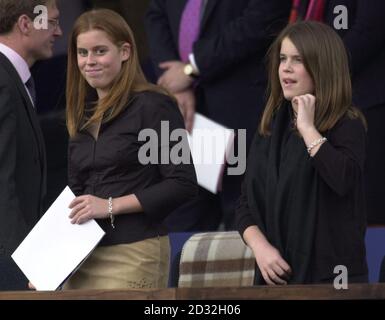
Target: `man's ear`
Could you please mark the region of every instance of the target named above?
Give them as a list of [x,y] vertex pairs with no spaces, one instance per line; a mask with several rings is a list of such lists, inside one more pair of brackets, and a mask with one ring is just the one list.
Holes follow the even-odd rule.
[[122,62],[128,60],[131,54],[131,45],[128,43],[124,43],[121,47],[121,58]]
[[22,34],[26,35],[29,34],[34,26],[33,25],[33,21],[26,15],[24,14],[20,16],[17,21],[16,26]]

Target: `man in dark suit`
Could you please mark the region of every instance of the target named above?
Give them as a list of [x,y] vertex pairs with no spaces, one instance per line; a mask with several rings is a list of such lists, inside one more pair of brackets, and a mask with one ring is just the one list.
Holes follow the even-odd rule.
[[368,142],[365,180],[367,191],[368,224],[385,224],[385,207],[384,203],[385,193],[385,148],[383,147],[385,138],[385,128],[384,124],[385,114],[385,27],[385,2],[380,0],[367,1],[363,0],[327,0],[325,8],[325,22],[335,28],[335,20],[340,21],[337,16],[344,11],[337,10],[337,15],[333,10],[342,6],[346,9],[348,25],[346,29],[335,29],[341,36],[347,49],[351,62],[353,93],[353,103],[363,111],[368,123]]
[[[0,7],[0,290],[10,290],[27,289],[27,280],[10,257],[13,252],[41,216],[45,191],[46,176],[45,149],[41,131],[35,111],[35,91],[29,68],[38,60],[50,58],[52,54],[52,48],[55,38],[61,35],[58,19],[59,13],[54,0],[0,0]],[[39,9],[39,14],[34,14],[34,8],[39,5],[44,5],[47,11]]]
[[[158,82],[174,94],[177,99],[188,130],[192,128],[195,110],[231,129],[247,129],[247,146],[258,127],[258,119],[264,105],[266,78],[263,60],[269,45],[274,37],[287,22],[292,1],[235,0],[152,0],[146,18],[146,24],[151,56],[159,76]],[[239,196],[242,177],[224,175],[221,197],[215,197],[202,189],[200,198],[184,206],[166,220],[166,225],[173,231],[215,230],[223,214],[226,229],[231,229],[236,201]],[[197,16],[199,20],[198,32],[192,43],[186,51],[186,38],[191,36],[191,31],[196,23],[190,19]]]

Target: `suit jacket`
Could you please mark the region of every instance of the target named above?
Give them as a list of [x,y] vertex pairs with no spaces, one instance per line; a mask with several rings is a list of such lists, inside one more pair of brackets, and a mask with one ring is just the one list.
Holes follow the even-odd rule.
[[[266,82],[266,78],[263,60],[268,47],[281,27],[287,22],[290,9],[291,1],[235,0],[208,0],[200,26],[200,35],[194,44],[193,51],[200,73],[199,81],[197,87],[197,105],[198,111],[219,122],[233,129],[242,128],[248,129],[248,136],[252,136],[258,124],[258,116],[264,105],[264,94]],[[146,17],[146,26],[152,60],[157,67],[159,62],[170,60],[180,60],[178,49],[178,38],[180,21],[187,0],[153,0],[150,4]],[[161,71],[157,69],[159,75]]]
[[347,8],[348,16],[348,30],[336,30],[342,37],[350,57],[351,63],[353,86],[353,100],[356,106],[362,108],[367,108],[379,105],[385,105],[385,76],[384,72],[385,68],[385,29],[384,25],[385,17],[385,2],[380,0],[369,1],[361,0],[327,0],[325,15],[325,22],[333,27],[334,18],[338,15],[333,13],[334,8],[338,5],[342,5]]
[[[45,191],[46,172],[45,161],[45,149],[42,136],[37,117],[25,88],[16,70],[7,58],[0,52],[0,261],[6,261],[40,217]],[[0,280],[0,290],[2,285]]]

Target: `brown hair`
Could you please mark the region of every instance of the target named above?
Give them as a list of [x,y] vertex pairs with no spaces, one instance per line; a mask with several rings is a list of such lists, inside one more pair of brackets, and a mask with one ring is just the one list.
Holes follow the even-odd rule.
[[364,117],[360,111],[352,106],[352,92],[350,75],[346,50],[342,41],[335,31],[326,25],[318,22],[306,21],[288,25],[280,34],[271,46],[268,52],[268,68],[269,72],[268,95],[268,99],[259,128],[260,135],[269,135],[272,120],[276,112],[283,103],[284,98],[279,78],[278,71],[280,60],[280,53],[282,41],[287,37],[292,42],[297,49],[302,59],[305,68],[312,79],[315,87],[316,105],[314,122],[318,131],[324,132],[332,128],[345,114],[352,118],[360,118],[366,128],[366,122]]
[[[134,92],[139,92],[149,90],[167,94],[167,92],[159,87],[149,83],[145,78],[140,66],[137,49],[132,31],[126,22],[120,15],[113,11],[108,9],[97,9],[83,13],[76,21],[71,34],[69,38],[67,76],[66,103],[67,128],[71,138],[75,136],[77,132],[99,121],[107,122],[112,120],[124,110],[127,106],[130,96]],[[99,30],[104,31],[112,42],[118,47],[128,42],[131,46],[130,51],[130,58],[126,61],[122,62],[122,67],[106,97],[98,101],[93,109],[93,114],[88,119],[85,114],[86,100],[94,91],[88,84],[81,74],[77,64],[77,39],[80,34],[91,30]]]
[[18,21],[19,17],[25,14],[33,20],[37,16],[34,12],[34,8],[39,5],[49,5],[57,3],[55,0],[0,0],[0,35],[6,34],[11,32],[16,22]]

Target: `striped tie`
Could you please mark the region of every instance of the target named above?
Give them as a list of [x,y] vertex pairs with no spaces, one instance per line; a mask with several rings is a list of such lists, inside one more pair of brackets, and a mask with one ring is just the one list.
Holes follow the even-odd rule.
[[310,0],[310,2],[305,19],[306,20],[312,20],[321,21],[323,20],[323,16],[325,4],[325,1],[323,0]]
[[35,108],[36,104],[36,93],[34,80],[32,76],[32,74],[25,84],[28,90],[33,102],[33,105]]
[[291,12],[289,20],[290,23],[303,20],[309,20],[322,21],[323,19],[325,4],[325,0],[293,0],[292,5]]

